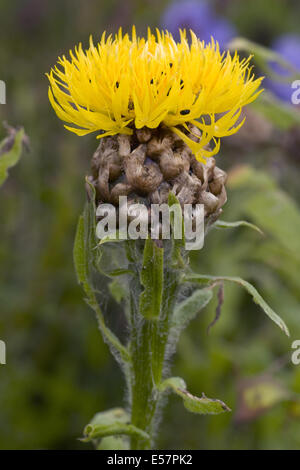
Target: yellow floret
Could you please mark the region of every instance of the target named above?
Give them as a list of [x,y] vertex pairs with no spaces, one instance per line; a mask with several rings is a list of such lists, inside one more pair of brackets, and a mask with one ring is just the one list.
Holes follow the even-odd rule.
[[[49,73],[49,99],[58,117],[68,124],[64,127],[80,136],[96,131],[101,131],[97,138],[120,133],[131,134],[133,127],[138,129],[145,126],[152,129],[162,124],[169,127],[188,144],[198,159],[203,161],[219,151],[220,138],[234,134],[244,122],[236,124],[240,115],[242,107],[256,99],[260,92],[259,87],[263,78],[254,79],[249,64],[250,58],[240,60],[237,54],[221,53],[217,42],[212,39],[210,44],[206,45],[191,31],[191,42],[187,40],[185,31],[181,31],[181,40],[177,44],[170,33],[157,31],[155,36],[149,29],[147,39],[137,37],[133,27],[131,38],[120,30],[115,37],[103,35],[100,42],[95,46],[91,37],[89,48],[84,51],[81,44],[75,48],[75,54],[70,50],[70,60],[64,56],[58,59],[58,63]],[[201,129],[201,140],[196,142],[188,137],[184,131],[189,122]],[[210,151],[203,148],[209,144],[213,147]]]

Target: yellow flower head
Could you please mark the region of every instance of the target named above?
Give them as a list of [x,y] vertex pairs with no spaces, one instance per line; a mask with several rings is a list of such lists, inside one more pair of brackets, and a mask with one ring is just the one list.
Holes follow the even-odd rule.
[[[258,95],[262,78],[254,79],[249,64],[250,58],[241,60],[237,54],[221,53],[218,44],[212,39],[210,44],[205,45],[192,31],[190,45],[187,39],[185,31],[181,31],[181,40],[177,44],[170,33],[157,31],[155,36],[149,29],[147,39],[137,37],[133,27],[131,38],[120,30],[115,37],[103,35],[100,42],[95,46],[91,37],[89,49],[84,51],[81,44],[75,48],[75,54],[70,50],[70,60],[63,56],[48,76],[50,82],[49,99],[58,117],[69,124],[64,127],[80,136],[96,131],[101,131],[97,138],[120,133],[132,134],[134,127],[139,129],[145,126],[152,129],[162,125],[167,126],[184,140],[190,147],[198,159],[203,161],[219,151],[220,137],[232,135],[242,126],[243,122],[236,124],[243,106],[253,101]],[[201,139],[190,139],[185,131],[189,122],[201,130]],[[204,148],[209,144],[214,144],[210,151]]]

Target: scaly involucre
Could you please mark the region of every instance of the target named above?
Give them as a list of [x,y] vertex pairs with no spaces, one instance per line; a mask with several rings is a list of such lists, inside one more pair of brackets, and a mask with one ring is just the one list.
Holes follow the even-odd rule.
[[[260,92],[259,87],[263,78],[255,79],[249,65],[250,58],[241,60],[236,52],[232,57],[229,52],[220,53],[218,44],[213,39],[206,46],[192,31],[190,45],[187,39],[185,31],[181,31],[181,40],[177,44],[169,32],[156,31],[156,37],[149,29],[147,39],[137,37],[133,27],[131,38],[120,30],[115,37],[103,35],[100,42],[95,46],[91,37],[89,49],[84,51],[81,44],[75,48],[75,54],[70,50],[70,60],[63,55],[48,76],[50,82],[49,99],[58,117],[69,124],[64,127],[80,136],[96,131],[101,131],[99,138],[109,135],[122,134],[132,134],[134,127],[139,129],[145,126],[151,129],[164,125],[180,136],[189,146],[199,161],[219,152],[220,138],[234,134],[242,125],[244,121],[237,123],[242,107],[256,99]],[[200,140],[187,135],[189,122],[201,130],[202,136]]]

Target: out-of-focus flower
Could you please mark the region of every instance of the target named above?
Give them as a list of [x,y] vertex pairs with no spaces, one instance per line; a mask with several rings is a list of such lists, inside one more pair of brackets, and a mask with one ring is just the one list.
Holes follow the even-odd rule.
[[[132,37],[119,31],[115,38],[102,36],[100,43],[95,46],[90,38],[90,48],[84,51],[81,44],[75,50],[75,54],[71,51],[69,60],[64,56],[58,60],[58,65],[53,68],[48,76],[51,85],[49,89],[49,99],[59,118],[68,123],[67,129],[81,136],[96,131],[102,131],[98,138],[119,134],[133,135],[134,129],[166,127],[179,136],[190,148],[198,160],[205,162],[205,158],[217,154],[220,146],[220,138],[234,134],[242,126],[244,121],[237,124],[242,108],[258,96],[262,78],[255,79],[249,65],[250,58],[240,60],[238,55],[222,54],[217,43],[213,40],[206,46],[192,31],[190,44],[182,31],[180,42],[176,43],[170,33],[157,32],[156,37],[149,29],[147,39],[137,37],[133,27]],[[200,138],[187,135],[189,124],[201,130]],[[207,144],[214,144],[214,148],[207,149]]]
[[177,0],[165,10],[162,20],[162,27],[167,28],[174,36],[177,39],[179,35],[179,29],[192,29],[197,36],[202,40],[209,42],[212,35],[219,44],[222,50],[230,40],[235,36],[236,32],[234,26],[227,20],[216,15],[215,13],[209,4],[200,0],[193,0],[179,1]]
[[[279,37],[275,40],[271,48],[283,57],[282,58],[291,64],[295,69],[300,71],[300,36],[293,34],[287,34]],[[287,102],[291,102],[291,98],[292,92],[291,83],[282,83],[273,79],[266,79],[264,83],[278,98]],[[277,63],[271,63],[270,65],[273,71],[278,74],[287,77],[292,74],[289,70],[285,69]]]
[[44,25],[44,21],[47,17],[48,11],[49,10],[47,2],[42,2],[39,0],[28,0],[25,2],[20,2],[20,9],[17,15],[19,25],[22,30],[27,33],[33,33]]
[[241,379],[238,383],[238,405],[234,419],[236,423],[243,423],[254,419],[265,413],[278,404],[284,401],[290,400],[293,398],[291,393],[279,382],[275,380],[272,376],[266,374],[264,375]]

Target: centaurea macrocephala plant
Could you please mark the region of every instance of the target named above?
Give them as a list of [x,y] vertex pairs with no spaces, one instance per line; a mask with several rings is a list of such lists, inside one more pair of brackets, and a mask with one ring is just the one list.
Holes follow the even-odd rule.
[[[184,240],[171,236],[170,240],[152,239],[122,240],[107,238],[99,241],[96,237],[96,211],[101,203],[112,203],[118,211],[119,196],[127,196],[128,204],[141,203],[148,208],[156,202],[179,206],[179,214],[171,216],[172,224],[181,223],[180,214],[184,204],[203,204],[206,231],[216,225],[226,199],[226,173],[216,166],[214,157],[219,151],[221,138],[236,133],[243,123],[238,121],[242,108],[259,96],[261,80],[253,77],[248,59],[240,59],[236,53],[221,52],[216,41],[206,45],[192,33],[189,42],[184,31],[180,31],[180,42],[176,43],[170,33],[157,31],[155,36],[149,29],[147,38],[138,38],[133,27],[131,36],[120,31],[115,37],[104,35],[96,46],[91,39],[89,48],[84,51],[81,45],[70,52],[70,60],[63,56],[49,74],[49,99],[58,117],[67,123],[66,128],[80,136],[96,131],[101,142],[92,159],[91,174],[86,180],[88,199],[83,215],[79,219],[74,249],[74,257],[78,280],[83,286],[88,303],[95,310],[102,335],[122,368],[126,379],[128,407],[98,413],[84,431],[84,441],[93,440],[98,448],[146,449],[153,447],[164,396],[170,390],[182,398],[186,408],[194,413],[215,414],[230,410],[221,400],[193,396],[188,392],[183,379],[169,376],[168,364],[182,330],[212,298],[214,288],[226,281],[238,282],[247,290],[270,318],[288,334],[285,324],[264,301],[253,286],[239,278],[219,277],[195,274],[191,271]],[[126,336],[122,339],[111,326],[113,318],[103,310],[106,305],[117,305],[126,322]]]

